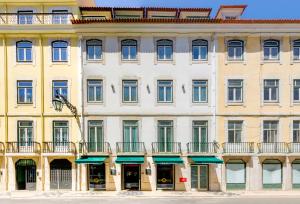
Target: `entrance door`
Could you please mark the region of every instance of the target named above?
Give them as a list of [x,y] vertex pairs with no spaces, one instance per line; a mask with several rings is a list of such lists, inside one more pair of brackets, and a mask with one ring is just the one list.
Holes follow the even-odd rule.
[[20,159],[16,164],[16,173],[17,189],[20,190],[35,190],[36,188],[36,165],[34,161],[30,159]]
[[157,189],[164,189],[173,190],[175,186],[174,183],[174,165],[172,164],[157,164]]
[[140,190],[140,165],[132,164],[126,164],[122,166],[123,168],[123,181],[124,189],[131,190]]
[[99,165],[97,164],[90,164],[89,167],[89,189],[92,190],[101,190],[105,189],[105,165],[104,163]]
[[209,186],[208,173],[208,165],[194,165],[192,166],[191,167],[191,188],[194,189],[198,190],[207,191]]
[[71,189],[72,187],[72,164],[66,159],[54,159],[50,164],[50,189]]

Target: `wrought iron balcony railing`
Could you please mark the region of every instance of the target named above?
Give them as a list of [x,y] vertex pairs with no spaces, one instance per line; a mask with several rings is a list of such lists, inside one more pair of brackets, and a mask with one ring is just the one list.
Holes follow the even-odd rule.
[[252,142],[242,142],[238,143],[222,143],[223,153],[254,153],[254,143]]
[[290,152],[291,153],[300,153],[300,143],[290,143],[288,144]]
[[288,145],[287,143],[283,142],[273,142],[271,143],[258,143],[258,149],[259,153],[287,153],[289,152]]
[[72,13],[0,13],[0,26],[1,24],[10,25],[27,25],[48,24],[71,24],[71,20],[75,19]]
[[2,155],[5,151],[5,146],[3,142],[0,142],[0,152]]
[[6,152],[9,153],[40,153],[41,151],[41,147],[40,143],[36,142],[7,142]]
[[219,148],[219,147],[218,143],[214,142],[203,143],[195,142],[189,142],[191,143],[187,143],[187,147],[188,153],[217,153]]
[[43,153],[76,153],[76,147],[74,143],[72,142],[43,142]]
[[146,153],[146,151],[145,147],[144,142],[118,142],[116,143],[117,153],[138,153],[142,154]]
[[157,154],[157,153],[161,153],[180,154],[181,152],[181,143],[179,142],[153,142],[152,145],[152,153]]
[[80,142],[79,145],[79,149],[80,153],[95,153],[110,154],[111,152],[111,148],[109,143],[107,142]]

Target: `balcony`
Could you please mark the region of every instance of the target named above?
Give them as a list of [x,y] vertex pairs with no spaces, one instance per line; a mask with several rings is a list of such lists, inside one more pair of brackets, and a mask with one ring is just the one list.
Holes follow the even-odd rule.
[[243,154],[254,153],[254,143],[252,142],[242,142],[240,143],[223,143],[222,145],[223,153],[226,154]]
[[300,153],[300,143],[290,143],[288,144],[290,152],[291,153]]
[[0,155],[3,155],[5,152],[5,146],[3,142],[0,142]]
[[181,143],[179,142],[153,142],[152,145],[152,153],[155,154],[181,154]]
[[188,154],[214,154],[218,152],[219,147],[218,143],[214,142],[205,143],[189,142],[191,143],[187,143],[187,146]]
[[287,143],[283,142],[275,142],[271,143],[258,143],[258,149],[259,153],[263,154],[266,153],[275,153],[279,154],[277,153],[285,154],[289,152],[288,145]]
[[43,142],[43,153],[48,153],[46,154],[56,153],[54,154],[61,153],[68,153],[75,154],[76,152],[76,148],[74,143],[72,142]]
[[71,20],[75,19],[72,13],[0,13],[0,25],[41,25],[45,24],[49,25],[50,24],[54,25],[65,24],[71,24]]
[[120,154],[145,154],[146,152],[145,146],[143,142],[118,142],[116,143],[117,153]]
[[79,150],[81,154],[98,155],[107,155],[111,153],[111,148],[109,143],[107,142],[80,142],[79,145]]
[[6,152],[9,153],[39,153],[41,152],[41,148],[40,143],[36,142],[7,142]]

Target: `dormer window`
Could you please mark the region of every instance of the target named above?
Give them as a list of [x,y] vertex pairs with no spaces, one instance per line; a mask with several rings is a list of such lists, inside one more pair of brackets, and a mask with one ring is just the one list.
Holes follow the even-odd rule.
[[244,42],[240,40],[229,40],[227,44],[228,60],[231,61],[241,61],[243,60],[244,50]]
[[18,11],[18,24],[33,24],[33,11],[31,10],[22,10]]
[[172,40],[168,40],[164,39],[162,40],[158,40],[157,43],[157,58],[159,61],[163,61],[172,60],[173,56],[173,42]]
[[68,22],[68,10],[53,10],[52,13],[52,24],[67,24]]
[[265,40],[263,45],[264,47],[264,60],[279,60],[280,43],[278,40]]
[[135,40],[129,39],[127,40],[123,40],[122,39],[121,44],[122,60],[137,60],[137,41]]

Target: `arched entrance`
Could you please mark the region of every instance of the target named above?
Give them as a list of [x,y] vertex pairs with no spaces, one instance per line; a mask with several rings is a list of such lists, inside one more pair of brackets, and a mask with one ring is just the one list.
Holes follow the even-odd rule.
[[54,159],[50,164],[50,189],[72,189],[72,166],[71,162],[66,159]]
[[31,159],[21,159],[17,161],[15,166],[16,170],[16,174],[17,190],[35,190],[36,188],[36,162]]

